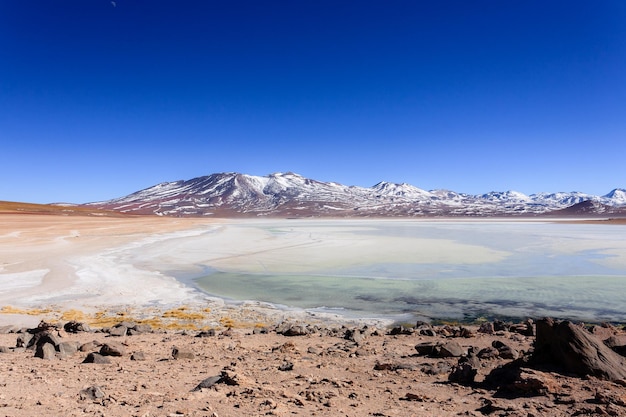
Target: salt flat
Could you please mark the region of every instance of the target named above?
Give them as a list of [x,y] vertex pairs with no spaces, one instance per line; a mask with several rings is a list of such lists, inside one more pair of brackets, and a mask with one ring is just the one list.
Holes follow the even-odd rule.
[[237,300],[256,300],[323,312],[343,310],[364,317],[400,316],[451,317],[493,312],[517,316],[558,313],[600,319],[626,319],[619,296],[626,287],[626,239],[622,225],[552,223],[532,221],[326,220],[245,220],[181,219],[154,217],[114,218],[13,215],[0,215],[0,305],[27,308],[83,309],[156,307],[167,308],[176,305],[216,305],[222,296]]

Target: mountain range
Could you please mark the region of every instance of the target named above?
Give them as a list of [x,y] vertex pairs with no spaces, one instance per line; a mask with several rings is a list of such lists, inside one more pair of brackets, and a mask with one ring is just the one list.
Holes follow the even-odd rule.
[[379,217],[468,216],[482,217],[501,216],[572,215],[626,215],[626,189],[617,188],[605,195],[599,196],[576,192],[539,193],[527,195],[514,191],[494,192],[478,195],[471,195],[448,190],[433,190],[427,191],[405,183],[380,182],[372,187],[348,186],[333,182],[323,182],[290,173],[276,173],[261,177],[237,173],[218,173],[186,180],[161,183],[121,198],[86,204],[86,206],[132,214],[153,214],[171,216],[258,217]]

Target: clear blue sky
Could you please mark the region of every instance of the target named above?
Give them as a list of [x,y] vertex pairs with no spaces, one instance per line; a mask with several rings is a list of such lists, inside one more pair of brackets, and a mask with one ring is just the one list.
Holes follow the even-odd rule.
[[622,0],[583,1],[481,0],[470,1],[226,0],[169,1],[151,0],[0,0],[0,200],[39,202],[87,202],[119,197],[157,183],[228,171],[260,175],[289,170],[307,177],[369,187],[379,181],[406,182],[425,189],[445,188],[468,193],[515,190],[529,194],[541,191],[581,191],[599,195],[626,184],[626,2]]

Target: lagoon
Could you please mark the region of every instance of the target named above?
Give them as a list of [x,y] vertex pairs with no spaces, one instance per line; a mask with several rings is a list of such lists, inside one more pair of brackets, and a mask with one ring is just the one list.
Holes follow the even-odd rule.
[[223,222],[204,233],[181,240],[177,251],[194,253],[195,269],[186,271],[187,278],[195,274],[191,282],[204,292],[233,301],[254,300],[315,312],[336,312],[350,317],[373,318],[389,318],[397,320],[436,319],[471,320],[482,317],[518,318],[548,316],[593,321],[626,321],[626,227],[617,225],[572,223],[568,222],[474,220],[239,220]]

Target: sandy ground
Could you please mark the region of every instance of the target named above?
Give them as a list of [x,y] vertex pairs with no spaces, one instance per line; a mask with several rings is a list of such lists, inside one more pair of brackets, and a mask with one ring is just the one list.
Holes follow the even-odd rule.
[[[408,334],[391,335],[388,329],[361,327],[362,337],[356,342],[346,338],[346,328],[327,326],[313,329],[308,335],[287,337],[271,329],[266,333],[254,333],[253,329],[219,329],[213,334],[202,338],[198,332],[162,331],[115,337],[105,332],[84,332],[69,334],[62,330],[52,331],[59,342],[82,346],[80,351],[47,359],[34,357],[35,350],[15,348],[18,339],[30,336],[20,333],[0,334],[0,415],[11,416],[191,416],[399,416],[413,417],[482,416],[516,417],[551,416],[623,416],[626,411],[626,381],[616,383],[590,378],[573,377],[554,372],[526,370],[519,391],[502,393],[485,383],[485,378],[494,368],[512,361],[501,357],[479,359],[475,381],[468,383],[449,382],[449,374],[461,360],[457,357],[437,358],[418,354],[415,345],[423,343],[458,343],[465,353],[471,348],[476,352],[501,342],[519,353],[530,350],[533,338],[507,331],[490,334],[476,333],[477,327],[470,327],[472,334],[462,338],[442,333],[445,326],[435,327],[436,335],[423,335],[418,331]],[[118,356],[109,356],[106,364],[83,363],[90,353],[101,351],[103,344],[117,346]],[[223,377],[214,386],[196,387],[210,377]]]

